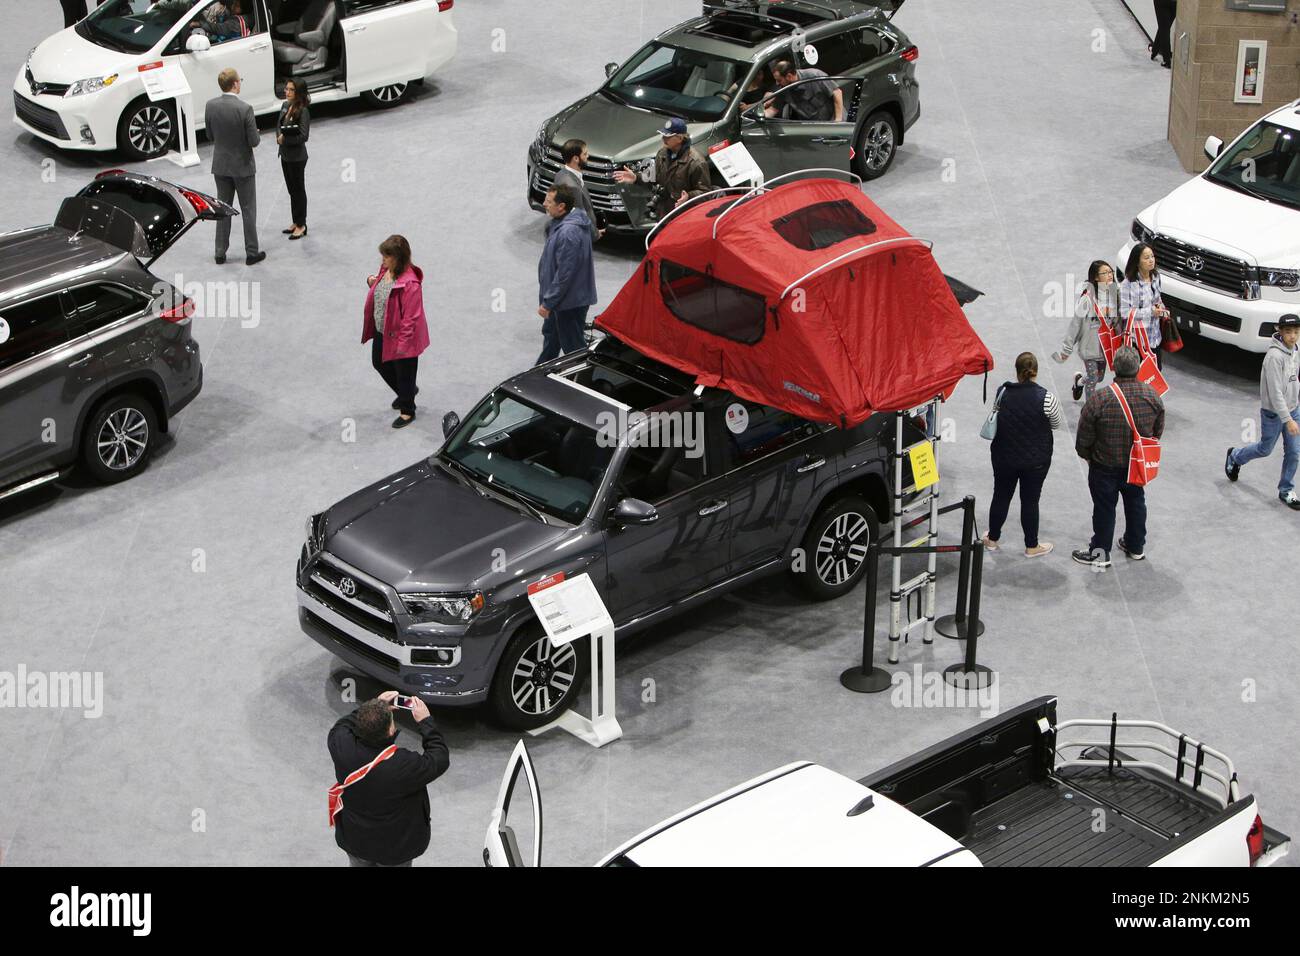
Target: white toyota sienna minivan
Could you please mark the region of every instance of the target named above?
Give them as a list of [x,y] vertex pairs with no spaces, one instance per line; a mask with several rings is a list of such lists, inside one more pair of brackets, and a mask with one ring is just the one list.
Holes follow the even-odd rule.
[[193,94],[198,129],[203,125],[203,103],[220,94],[216,76],[225,68],[235,68],[243,79],[241,95],[259,114],[273,112],[281,105],[278,95],[289,78],[306,83],[315,103],[360,96],[379,107],[394,106],[407,97],[412,83],[421,82],[455,55],[458,37],[450,12],[455,0],[107,0],[82,21],[46,39],[31,51],[14,82],[15,124],[33,135],[63,148],[90,150],[119,150],[136,160],[165,154],[177,133],[174,100],[150,101],[141,75],[166,62],[182,68]]

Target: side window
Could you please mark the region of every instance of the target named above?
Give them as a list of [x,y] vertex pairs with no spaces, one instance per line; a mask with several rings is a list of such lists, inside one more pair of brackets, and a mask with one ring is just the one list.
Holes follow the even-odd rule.
[[348,17],[382,8],[399,5],[409,0],[343,0],[343,16]]
[[735,399],[728,407],[726,414],[727,434],[730,447],[728,470],[740,468],[800,441],[818,434],[819,426],[790,413],[766,406]]
[[851,72],[863,65],[865,58],[859,49],[855,34],[850,32],[818,39],[811,44],[817,51],[816,64],[808,63],[806,54],[800,57],[802,68],[815,67],[830,76],[836,76]]
[[[214,45],[264,32],[267,27],[260,22],[259,3],[254,0],[214,0],[214,2],[201,9],[189,26],[203,31]],[[182,30],[182,36],[187,37],[192,30]]]
[[861,55],[864,62],[870,62],[894,51],[897,45],[894,39],[872,28],[868,27],[862,30],[859,39],[861,46]]
[[656,413],[650,412],[651,421],[648,432],[642,432],[641,444],[630,448],[617,484],[617,497],[632,497],[655,504],[688,490],[704,481],[709,476],[706,464],[706,448],[702,417],[688,409],[679,412],[665,413],[663,418],[656,418]]
[[70,292],[73,308],[69,329],[69,336],[74,337],[90,333],[121,319],[142,312],[147,307],[147,300],[123,289],[104,284],[77,287]]
[[0,369],[4,369],[36,356],[67,341],[64,317],[57,295],[50,295],[17,305],[0,307]]

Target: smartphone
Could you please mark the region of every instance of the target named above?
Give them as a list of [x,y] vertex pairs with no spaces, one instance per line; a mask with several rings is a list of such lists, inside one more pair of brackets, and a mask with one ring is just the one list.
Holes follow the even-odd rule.
[[415,697],[398,695],[393,702],[393,707],[411,710],[414,708]]

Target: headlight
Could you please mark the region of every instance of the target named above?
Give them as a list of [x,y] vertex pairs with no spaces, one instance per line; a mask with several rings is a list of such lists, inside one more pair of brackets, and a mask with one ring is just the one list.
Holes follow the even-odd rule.
[[113,84],[118,77],[117,73],[104,77],[95,77],[79,80],[72,84],[65,95],[69,97],[95,92]]
[[325,513],[317,513],[306,519],[305,530],[305,547],[309,555],[313,556],[323,550],[325,531]]
[[1278,269],[1261,267],[1258,271],[1261,285],[1276,287],[1286,291],[1295,291],[1300,290],[1300,270],[1294,269]]
[[459,624],[467,622],[484,606],[484,599],[481,591],[470,593],[416,593],[399,595],[408,614],[419,622],[431,622],[451,624]]
[[1139,219],[1135,218],[1132,222],[1131,229],[1131,238],[1136,241],[1149,244],[1154,237],[1154,233],[1143,224]]
[[548,144],[548,138],[546,134],[546,127],[543,126],[538,129],[531,146],[530,150],[535,160],[540,160],[544,156],[546,147]]

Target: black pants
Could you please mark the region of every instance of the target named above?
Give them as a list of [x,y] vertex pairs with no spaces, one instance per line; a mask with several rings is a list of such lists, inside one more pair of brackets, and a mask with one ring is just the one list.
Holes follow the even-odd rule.
[[64,22],[65,28],[73,25],[80,20],[86,17],[88,12],[86,0],[60,0],[64,15]]
[[414,415],[416,410],[415,401],[418,358],[399,359],[386,362],[382,359],[383,343],[383,335],[377,335],[372,341],[372,365],[396,395],[398,400],[398,411],[408,415]]
[[1157,30],[1152,45],[1153,55],[1161,57],[1167,64],[1172,59],[1171,36],[1171,29],[1176,16],[1177,5],[1176,0],[1155,0],[1155,9],[1157,20]]
[[290,197],[292,221],[297,226],[306,226],[307,200],[305,185],[305,160],[296,162],[292,161],[281,160],[282,169],[287,189]]
[[988,537],[994,541],[1000,540],[1001,532],[1009,512],[1011,500],[1019,485],[1021,522],[1026,549],[1038,547],[1039,513],[1039,503],[1042,489],[1051,464],[1029,468],[994,468],[994,489],[989,515]]
[[1128,483],[1128,467],[1112,468],[1090,463],[1088,481],[1093,503],[1093,534],[1089,548],[1110,552],[1112,548],[1116,522],[1117,499],[1122,497],[1125,517],[1124,543],[1132,553],[1144,553],[1147,512],[1144,487]]

